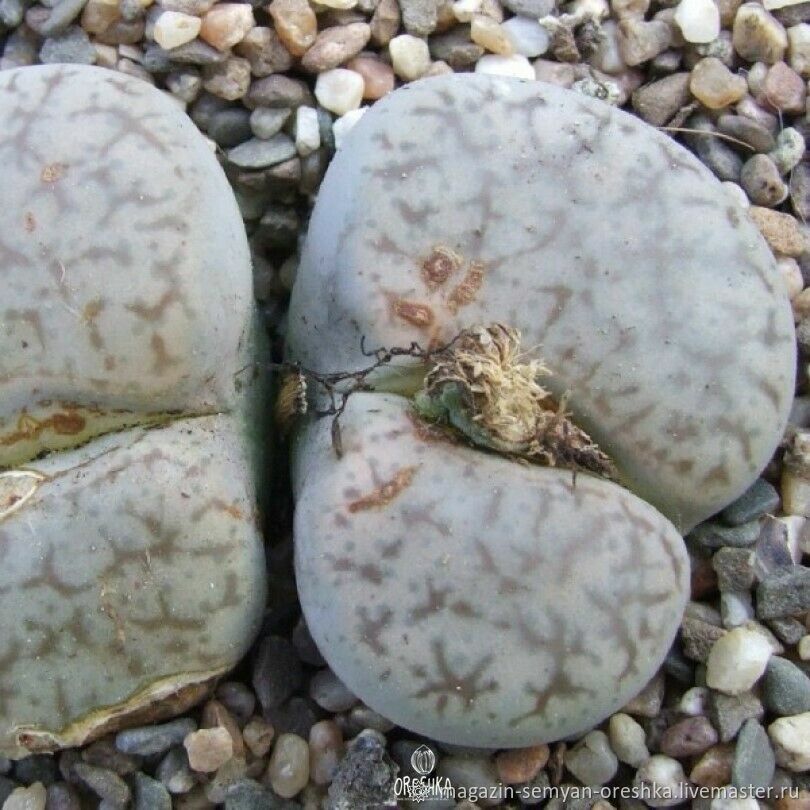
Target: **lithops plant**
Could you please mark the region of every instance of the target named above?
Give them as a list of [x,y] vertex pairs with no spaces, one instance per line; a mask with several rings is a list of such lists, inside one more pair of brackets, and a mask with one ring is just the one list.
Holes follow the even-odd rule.
[[[329,168],[314,211],[291,301],[288,338],[289,358],[340,388],[339,374],[376,366],[382,346],[403,348],[362,379],[373,392],[352,395],[335,431],[325,419],[311,418],[298,432],[294,447],[296,569],[302,603],[313,636],[335,672],[369,705],[405,727],[457,744],[509,747],[562,738],[595,725],[640,690],[659,666],[675,634],[687,595],[688,561],[679,535],[742,493],[770,458],[783,432],[792,395],[795,361],[792,315],[772,257],[755,227],[701,164],[671,140],[625,113],[551,86],[493,77],[456,75],[418,82],[376,104],[359,122]],[[488,397],[517,386],[529,408]]]
[[223,172],[193,124],[161,93],[145,83],[101,69],[75,66],[49,66],[6,71],[0,75],[1,154],[9,173],[4,184],[0,254],[0,560],[0,751],[7,756],[77,744],[106,731],[183,710],[241,658],[256,632],[265,602],[264,558],[257,517],[256,484],[262,463],[256,359],[262,343],[252,300],[249,254],[241,220]]

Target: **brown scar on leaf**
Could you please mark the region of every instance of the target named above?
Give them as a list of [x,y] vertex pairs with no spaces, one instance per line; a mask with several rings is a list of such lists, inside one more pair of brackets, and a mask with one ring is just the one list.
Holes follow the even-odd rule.
[[429,327],[434,323],[435,317],[433,310],[429,305],[422,303],[399,298],[394,300],[392,307],[395,316],[420,329],[425,329]]
[[463,262],[463,257],[448,247],[439,245],[433,248],[431,252],[423,261],[421,265],[421,275],[424,282],[431,291],[445,284],[450,277],[460,270]]
[[484,277],[485,266],[483,262],[472,261],[463,280],[450,292],[446,304],[448,309],[452,314],[456,314],[459,309],[472,303],[475,299],[483,283]]
[[45,183],[54,183],[63,177],[67,167],[66,164],[61,163],[57,163],[47,164],[42,170],[40,177],[41,181]]
[[372,492],[349,503],[348,508],[349,513],[355,513],[369,509],[385,507],[410,485],[417,470],[417,466],[410,466],[399,469],[393,478],[379,486]]

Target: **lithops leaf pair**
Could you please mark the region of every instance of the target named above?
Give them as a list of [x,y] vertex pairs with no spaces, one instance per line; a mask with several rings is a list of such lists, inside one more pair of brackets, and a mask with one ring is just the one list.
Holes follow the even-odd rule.
[[[357,125],[329,169],[315,208],[290,306],[289,358],[320,374],[363,369],[373,364],[368,349],[418,346],[364,378],[375,392],[352,395],[340,421],[338,455],[327,419],[311,419],[299,431],[294,448],[297,578],[311,633],[335,672],[369,705],[403,726],[455,744],[513,747],[565,737],[597,724],[643,687],[670,648],[687,595],[688,564],[680,534],[739,496],[766,464],[783,432],[792,395],[795,361],[792,316],[769,250],[745,214],[693,157],[658,131],[601,103],[546,85],[478,75],[445,77],[418,82],[376,104]],[[543,361],[541,384],[579,439],[610,463],[590,471],[579,464],[544,466],[514,459],[509,442],[481,430],[470,384],[435,387],[434,351],[492,324],[521,333],[527,362]]]
[[257,518],[256,484],[262,462],[256,409],[261,387],[254,362],[261,345],[252,299],[249,255],[240,216],[223,173],[192,123],[164,96],[146,83],[93,67],[49,66],[6,71],[0,75],[0,117],[5,132],[0,147],[9,175],[3,185],[0,244],[0,560],[0,752],[12,756],[76,744],[111,729],[179,711],[201,697],[209,683],[238,662],[256,632],[265,599],[264,559]]

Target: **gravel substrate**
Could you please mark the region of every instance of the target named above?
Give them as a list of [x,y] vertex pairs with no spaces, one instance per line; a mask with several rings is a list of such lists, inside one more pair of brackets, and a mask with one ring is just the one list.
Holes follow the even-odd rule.
[[[543,786],[562,786],[795,788],[794,795],[766,801],[780,810],[810,809],[810,567],[810,449],[810,396],[806,369],[810,346],[810,245],[804,223],[810,213],[810,162],[804,162],[810,58],[810,2],[716,0],[578,0],[558,8],[553,0],[274,0],[270,5],[189,0],[0,0],[0,68],[59,62],[94,64],[133,75],[162,88],[186,110],[219,156],[237,196],[253,249],[256,297],[279,325],[296,269],[298,243],[330,156],[369,105],[405,82],[441,73],[471,70],[547,81],[625,108],[685,143],[726,186],[730,197],[747,208],[773,251],[793,303],[802,358],[792,426],[774,462],[743,497],[689,535],[693,591],[678,640],[658,677],[626,708],[580,739],[505,752],[467,751],[418,739],[361,704],[325,666],[300,617],[292,578],[289,508],[270,527],[271,599],[262,636],[241,668],[192,714],[161,725],[131,729],[76,750],[0,764],[0,801],[4,810],[167,809],[357,808],[389,806],[396,775],[413,776],[411,754],[425,742],[436,756],[438,773],[459,788],[513,786],[515,798],[479,800],[478,806],[518,807],[540,805]],[[552,807],[640,808],[643,803],[616,793],[608,799],[551,799]],[[756,799],[696,798],[693,806],[715,810],[749,810]],[[438,801],[421,806],[471,808],[470,802]],[[671,806],[675,801],[646,796],[648,806]]]

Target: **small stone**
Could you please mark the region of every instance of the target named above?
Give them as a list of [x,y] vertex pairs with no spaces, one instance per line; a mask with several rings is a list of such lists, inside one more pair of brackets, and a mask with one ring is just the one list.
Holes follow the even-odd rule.
[[207,128],[207,134],[215,143],[225,148],[233,147],[250,139],[252,133],[250,123],[251,114],[241,106],[222,110],[214,114],[211,118]]
[[783,176],[788,174],[799,164],[803,157],[806,149],[804,137],[798,130],[792,127],[785,127],[778,135],[776,141],[776,147],[769,155]]
[[705,687],[699,686],[695,686],[688,689],[682,696],[678,704],[678,711],[688,716],[699,716],[705,714],[707,710],[709,695],[709,690]]
[[690,81],[690,89],[692,93],[702,104],[711,109],[720,109],[728,106],[740,100],[747,93],[747,85],[744,78],[734,74],[716,57],[707,57],[699,61],[692,70]]
[[245,3],[219,3],[209,10],[203,18],[199,37],[220,51],[225,51],[242,41],[249,31],[256,25],[251,5]]
[[774,656],[769,663],[763,680],[762,699],[766,709],[780,716],[794,715],[810,712],[810,678],[796,665],[782,657]]
[[397,33],[400,25],[400,12],[397,0],[380,0],[370,20],[371,38],[375,45],[384,48]]
[[495,764],[499,779],[505,784],[510,785],[527,783],[534,779],[547,764],[550,752],[549,746],[544,744],[534,746],[509,750],[500,752],[495,758]]
[[234,47],[234,53],[247,59],[250,64],[251,72],[255,77],[265,77],[275,73],[287,71],[292,67],[293,61],[292,55],[284,45],[278,33],[272,28],[261,26],[255,26],[247,33],[241,42]]
[[288,51],[295,56],[303,56],[315,41],[318,32],[316,15],[306,0],[275,0],[266,8],[273,20],[277,34]]
[[50,14],[43,24],[39,27],[39,33],[45,36],[51,36],[63,32],[79,15],[83,10],[86,0],[61,0],[53,6]]
[[221,63],[205,66],[203,70],[203,88],[211,94],[229,101],[234,101],[245,96],[250,86],[251,76],[251,68],[248,60],[240,57],[231,57]]
[[171,794],[180,794],[188,792],[195,785],[195,778],[190,769],[186,752],[182,746],[176,746],[168,751],[159,763],[155,771],[155,776],[167,789]]
[[280,108],[270,108],[260,107],[249,113],[249,129],[255,137],[263,139],[268,139],[279,133],[290,118],[293,110]]
[[465,754],[460,753],[444,757],[440,760],[436,774],[442,780],[447,779],[457,791],[462,790],[468,791],[473,790],[479,791],[479,795],[486,796],[489,791],[498,790],[498,779],[497,772],[490,758],[485,756],[469,751]]
[[257,757],[264,757],[270,750],[275,734],[273,726],[262,718],[258,717],[254,717],[249,720],[244,727],[242,732],[244,741],[249,750]]
[[347,135],[369,108],[365,107],[362,107],[345,113],[335,120],[332,128],[335,150],[340,149]]
[[327,711],[336,713],[350,710],[358,702],[358,698],[344,685],[330,669],[324,669],[317,673],[310,681],[310,697],[320,706]]
[[[275,165],[287,160],[296,154],[295,144],[287,135],[280,133],[268,139],[253,138],[229,150],[227,154],[229,162],[238,168],[249,169],[260,169]],[[266,698],[278,691],[276,685],[271,686],[269,681],[261,682],[262,690],[256,689],[261,701],[263,695]]]
[[[265,788],[254,780],[242,777],[225,786],[222,792],[225,810],[282,810],[288,803],[279,801],[278,797],[269,788]],[[205,805],[205,810],[208,810],[209,805]],[[293,805],[293,807],[300,807],[300,805]]]
[[355,71],[363,77],[364,83],[363,100],[378,100],[392,91],[395,85],[394,71],[389,64],[374,56],[366,56],[361,54],[348,62],[345,68]]
[[395,724],[387,718],[365,705],[361,703],[352,708],[348,714],[346,726],[344,730],[348,729],[350,734],[355,734],[368,729],[376,730],[382,734],[386,734],[394,728]]
[[732,764],[731,781],[734,786],[741,788],[752,786],[756,788],[766,788],[770,785],[774,775],[775,765],[775,758],[766,731],[756,719],[749,719],[744,724],[739,734]]
[[364,82],[363,77],[353,71],[341,68],[337,68],[320,74],[317,78],[315,85],[315,95],[321,106],[337,115],[341,116],[350,111],[359,108],[362,101],[364,89]]
[[163,11],[155,21],[153,31],[153,38],[163,49],[170,49],[181,45],[194,39],[200,31],[202,22],[200,18],[174,11]]
[[94,64],[96,60],[96,51],[86,32],[78,26],[70,26],[67,30],[57,35],[45,39],[39,51],[39,59],[44,64],[64,63],[83,64]]
[[543,55],[549,48],[549,35],[546,29],[535,20],[520,16],[515,16],[501,24],[501,28],[511,42],[513,52],[529,58],[533,58]]
[[131,797],[130,788],[122,778],[112,771],[83,763],[78,763],[74,766],[73,771],[86,787],[114,807],[126,807]]
[[555,0],[503,0],[502,5],[510,11],[519,16],[536,19],[550,15],[556,6]]
[[747,591],[753,586],[755,579],[754,569],[756,554],[754,550],[743,548],[723,547],[712,557],[712,564],[717,574],[719,590],[724,591]]
[[28,787],[19,787],[14,789],[2,805],[3,810],[45,810],[46,806],[46,788],[40,783],[35,783]]
[[616,713],[609,720],[609,737],[611,746],[619,761],[623,762],[635,768],[639,767],[650,755],[646,743],[646,735],[642,726],[626,713]]
[[221,52],[199,39],[194,40],[165,53],[170,58],[170,62],[203,66],[218,63],[223,61],[227,58],[226,54]]
[[769,726],[768,733],[775,752],[777,764],[787,770],[794,772],[799,772],[810,769],[810,711],[797,715],[779,718]]
[[331,783],[344,752],[343,736],[340,727],[332,720],[323,720],[313,725],[310,730],[309,737],[310,779],[317,785],[327,785]]
[[[788,214],[757,206],[752,206],[749,210],[749,214],[765,239],[774,251],[789,256],[800,257],[806,248],[805,238],[798,223],[795,218]],[[787,498],[785,494],[783,481],[782,495],[787,507]]]
[[696,618],[685,616],[681,624],[680,632],[685,656],[690,659],[702,663],[706,663],[711,649],[715,642],[726,634],[726,630],[722,627]]
[[699,755],[718,742],[718,734],[707,718],[702,716],[685,718],[669,727],[662,736],[659,745],[660,751],[668,756],[679,758]]
[[721,27],[719,9],[713,0],[680,0],[673,17],[687,43],[710,43],[719,36]]
[[[729,526],[737,526],[757,519],[765,515],[776,511],[780,504],[779,494],[774,486],[762,478],[758,478],[741,496],[720,513],[720,519]],[[764,136],[768,131],[753,122],[749,122],[760,128],[759,129],[763,145],[768,143]],[[739,116],[728,116],[727,118],[739,119]]]
[[417,37],[426,37],[435,31],[437,25],[439,4],[438,0],[399,0],[399,5],[401,12],[403,25],[408,33]]
[[407,34],[403,34],[393,38],[389,44],[389,52],[391,57],[393,69],[397,76],[406,81],[413,81],[423,76],[430,66],[430,54],[428,45],[426,41],[417,37]]
[[742,58],[750,62],[762,62],[773,64],[783,59],[788,43],[787,34],[781,23],[759,4],[751,2],[746,2],[740,6],[734,18],[733,31],[733,44],[736,51]]
[[755,614],[751,593],[746,590],[723,590],[720,595],[720,605],[723,628],[731,629],[745,624],[754,618]]
[[708,656],[706,680],[708,686],[729,695],[738,695],[748,690],[757,682],[764,672],[772,652],[771,644],[759,633],[743,627],[738,627],[728,632],[714,643]]
[[[127,776],[137,771],[140,765],[140,758],[121,753],[115,746],[111,739],[106,738],[97,741],[84,748],[81,752],[82,759],[89,764],[112,770],[120,776]],[[56,762],[52,756],[47,757],[54,769],[51,778],[37,780],[49,785],[58,778]]]
[[788,617],[783,617],[768,621],[768,626],[780,641],[789,646],[794,646],[798,643],[806,631],[804,623],[800,620]]
[[136,772],[133,776],[133,810],[172,810],[171,796],[164,786],[156,780],[140,772]]
[[357,22],[325,29],[316,37],[315,41],[302,58],[301,64],[304,69],[311,73],[319,73],[334,69],[358,54],[370,40],[371,30],[367,23]]
[[465,23],[470,23],[473,18],[476,14],[480,13],[482,5],[482,0],[457,0],[452,5],[453,16],[460,22]]
[[616,755],[611,748],[607,735],[601,731],[593,731],[588,734],[575,746],[567,751],[565,755],[565,764],[568,770],[584,785],[596,786],[605,784],[611,780],[617,771],[618,763]]
[[317,112],[314,108],[303,105],[296,110],[295,129],[295,145],[299,155],[304,157],[320,148],[320,130]]
[[[292,641],[300,660],[307,664],[317,667],[325,667],[326,663],[317,647],[313,639],[303,616],[299,620],[294,629],[292,635]],[[358,57],[353,62],[365,57]],[[376,58],[372,60],[369,56],[370,61],[377,61]],[[356,72],[363,74],[361,70],[357,70]]]
[[192,770],[202,773],[212,773],[216,771],[233,756],[234,748],[232,736],[226,728],[222,727],[202,728],[190,734],[184,739],[183,744],[187,752],[189,764]]
[[630,17],[623,19],[619,22],[619,45],[622,57],[628,66],[637,66],[652,59],[670,46],[672,37],[671,28],[667,23],[659,20],[646,21]]
[[732,696],[712,691],[710,695],[709,706],[709,716],[714,726],[718,731],[722,743],[728,742],[734,738],[745,721],[749,719],[761,719],[764,714],[764,708],[758,698],[751,692],[747,692],[740,695]]
[[[730,527],[711,522],[701,524],[692,531],[689,536],[690,541],[695,543],[699,547],[708,550],[713,550],[724,546],[737,547],[752,547],[759,537],[761,527],[758,521],[752,521],[734,527]],[[702,122],[691,122],[698,126],[702,126]]]
[[682,767],[678,761],[664,755],[653,755],[638,768],[633,780],[633,786],[639,792],[644,791],[644,803],[651,807],[668,807],[680,804],[684,801],[684,793],[687,780]]
[[118,750],[126,754],[145,756],[163,753],[173,746],[181,743],[186,736],[197,728],[196,722],[189,718],[183,718],[159,725],[141,727],[119,732],[115,738],[115,745]]
[[14,778],[24,785],[30,785],[36,782],[42,783],[46,788],[59,779],[59,771],[54,757],[49,755],[30,755],[16,762],[14,769]]
[[274,745],[268,769],[267,776],[274,791],[283,798],[291,798],[299,793],[309,781],[310,770],[309,753],[309,746],[305,740],[294,734],[281,734]]
[[376,735],[363,732],[357,736],[349,745],[346,753],[340,762],[329,787],[327,805],[328,810],[352,810],[356,808],[383,805],[395,806],[395,780],[398,769],[385,750],[385,745]]
[[176,97],[190,105],[199,95],[202,85],[202,78],[193,68],[188,69],[179,69],[168,74],[165,79],[167,89]]
[[509,76],[532,81],[535,77],[534,69],[526,57],[516,54],[510,56],[492,55],[481,56],[475,67],[475,72],[503,76]]
[[688,103],[691,96],[689,87],[690,81],[690,74],[682,72],[664,78],[641,87],[632,93],[632,99],[633,107],[640,117],[648,123],[654,126],[664,126],[675,116],[678,111]]
[[810,76],[810,25],[803,22],[787,29],[788,45],[788,62],[793,70],[806,79]]
[[[717,125],[720,132],[740,140],[749,145],[757,152],[770,152],[776,145],[775,138],[764,125],[743,115],[723,114],[718,118]],[[755,519],[757,515],[733,523],[726,515],[727,511],[736,508],[736,501],[721,513],[721,520],[728,525],[733,526]],[[747,503],[748,491],[737,500],[746,504],[745,509],[748,509]],[[759,482],[768,483],[758,478],[752,487],[753,491],[759,486]],[[739,513],[735,511],[732,518],[736,521]],[[755,491],[754,496],[759,497],[760,493]]]
[[[260,703],[265,710],[278,707],[302,686],[304,678],[302,666],[293,646],[287,639],[275,636],[268,636],[261,640],[253,665],[252,685]],[[272,154],[272,161],[250,166],[256,168],[280,163],[296,155],[295,145],[286,135],[278,134],[267,140],[252,143],[262,144],[266,154]]]
[[731,777],[732,763],[735,750],[734,746],[726,744],[714,746],[706,751],[694,766],[689,775],[690,782],[702,787],[719,787],[729,784]]
[[763,92],[769,104],[781,112],[794,113],[800,113],[804,112],[806,96],[806,88],[804,80],[791,68],[784,61],[779,61],[771,66],[766,76],[763,87]]
[[489,17],[480,14],[474,16],[471,25],[470,33],[472,41],[480,45],[486,50],[492,53],[508,56],[514,52],[512,41],[499,23]]
[[665,691],[665,681],[662,674],[658,673],[637,696],[627,703],[622,711],[627,714],[649,718],[657,717],[661,710]]
[[449,32],[431,37],[429,41],[429,47],[432,58],[445,62],[457,71],[474,66],[484,53],[484,49],[479,45],[471,41],[470,34],[470,26],[462,25],[456,27]]

